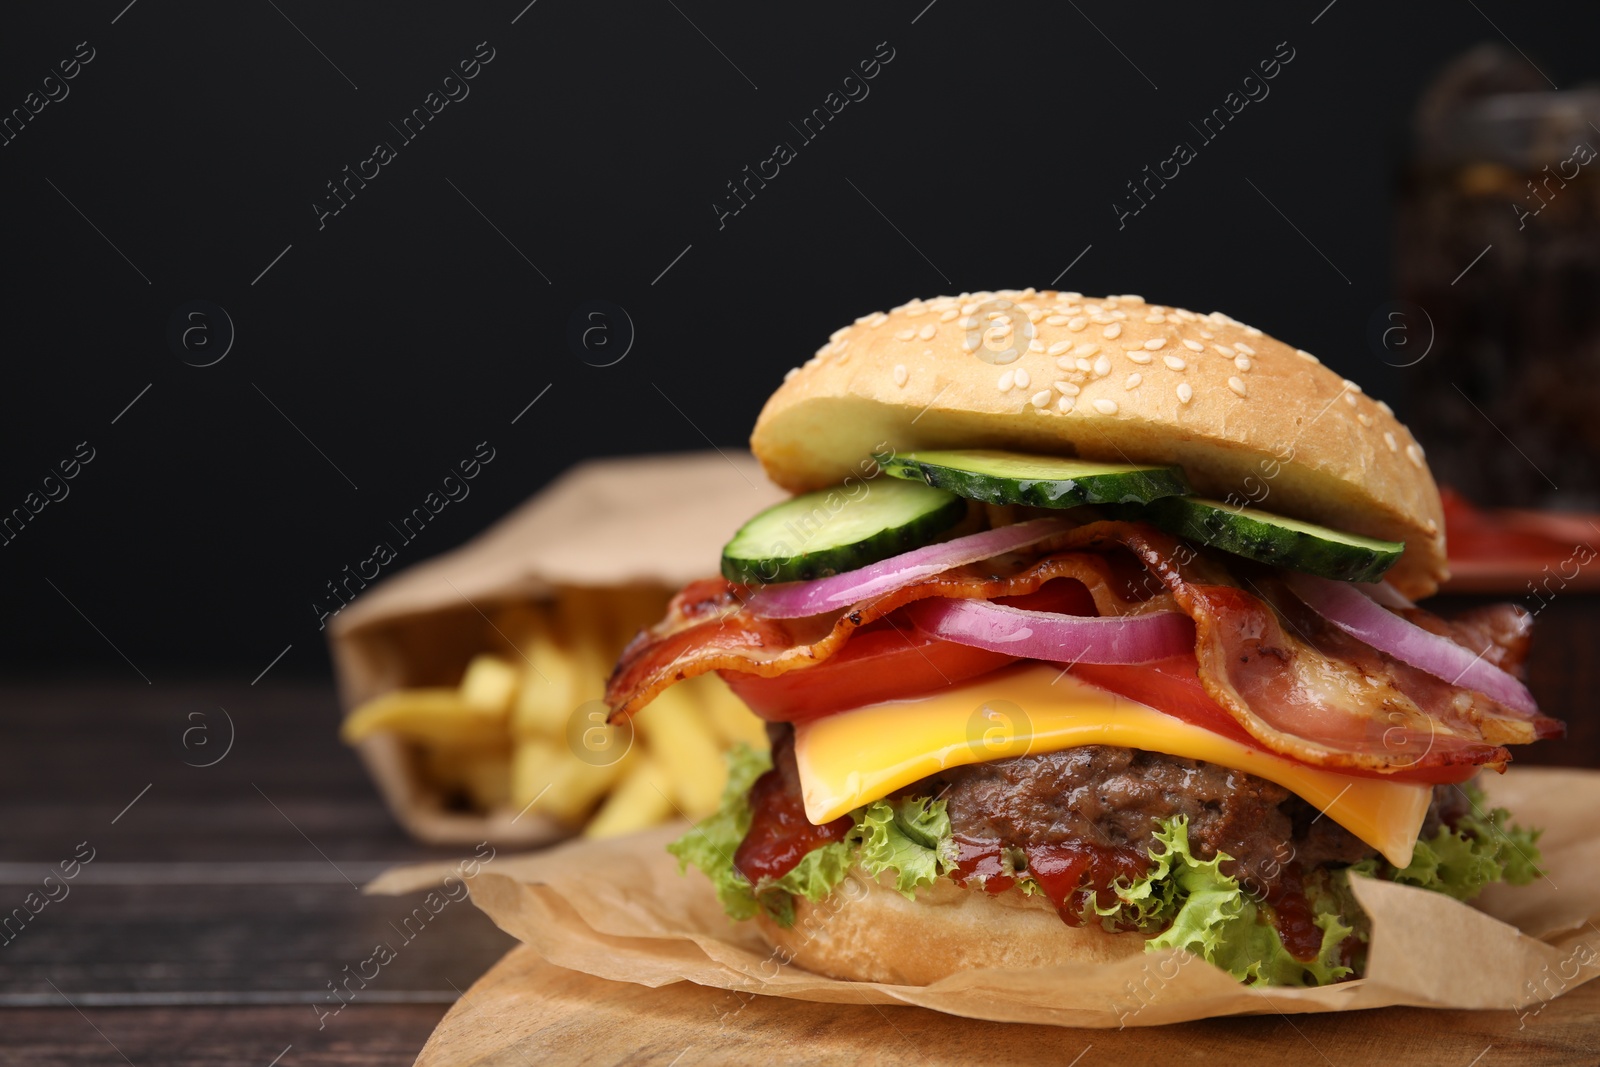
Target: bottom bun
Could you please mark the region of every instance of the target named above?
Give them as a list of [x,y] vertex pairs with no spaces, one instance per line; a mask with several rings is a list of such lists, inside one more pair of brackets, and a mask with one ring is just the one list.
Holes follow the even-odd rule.
[[1097,926],[1069,927],[1044,896],[1026,896],[1014,889],[996,895],[959,887],[945,879],[918,890],[915,902],[896,891],[888,874],[880,882],[854,867],[829,897],[815,904],[796,897],[794,924],[786,930],[762,915],[756,919],[764,939],[785,958],[813,972],[841,979],[924,986],[961,971],[991,967],[1022,968],[1107,962],[1143,953],[1145,938],[1139,933],[1109,933]]

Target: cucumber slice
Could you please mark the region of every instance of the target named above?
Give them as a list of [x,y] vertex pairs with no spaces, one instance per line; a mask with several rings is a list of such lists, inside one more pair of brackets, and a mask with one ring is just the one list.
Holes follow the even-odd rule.
[[723,548],[721,570],[729,580],[745,583],[771,583],[813,579],[860,568],[920,546],[958,524],[967,515],[967,503],[953,494],[926,485],[883,479],[847,488],[841,487],[807,493],[771,507],[749,520]]
[[1136,516],[1178,536],[1256,561],[1342,581],[1375,582],[1402,556],[1405,544],[1369,538],[1251,508],[1194,497],[1160,499],[1140,510]]
[[1143,504],[1161,498],[1186,494],[1192,491],[1180,467],[1117,464],[990,450],[925,450],[887,459],[883,469],[895,477],[924,482],[967,498],[993,504],[1017,504],[1051,508],[1069,508],[1087,504]]

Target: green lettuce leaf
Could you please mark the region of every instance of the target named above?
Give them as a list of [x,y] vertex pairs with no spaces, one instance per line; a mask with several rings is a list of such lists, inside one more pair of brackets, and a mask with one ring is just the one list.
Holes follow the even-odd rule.
[[733,866],[733,857],[749,828],[751,817],[747,794],[757,778],[771,768],[770,755],[740,744],[727,753],[728,779],[717,811],[691,828],[685,835],[667,846],[667,850],[679,860],[680,873],[691,865],[702,871],[711,882],[726,913],[735,920],[751,919],[757,914],[758,904],[752,886]]
[[1170,926],[1146,942],[1146,951],[1177,947],[1198,955],[1244,982],[1284,986],[1319,985],[1338,980],[1352,971],[1339,960],[1342,943],[1352,932],[1337,910],[1338,901],[1329,895],[1313,900],[1314,923],[1324,933],[1318,954],[1311,962],[1297,960],[1286,951],[1267,913],[1245,893],[1236,878],[1221,873],[1220,864],[1231,857],[1220,853],[1210,861],[1201,861],[1190,851],[1186,819],[1180,816],[1164,820],[1151,851],[1152,867],[1145,877],[1127,886],[1117,886],[1117,893],[1159,922],[1170,911]]
[[728,755],[728,778],[718,810],[666,847],[679,861],[680,872],[692,864],[708,877],[725,912],[736,921],[752,918],[761,910],[785,929],[794,923],[794,895],[816,902],[828,896],[854,863],[856,844],[851,838],[827,844],[807,854],[798,865],[781,878],[755,886],[734,867],[733,858],[749,828],[752,816],[747,794],[757,778],[771,768],[770,755],[739,744]]
[[800,896],[814,903],[826,898],[843,879],[855,861],[856,846],[852,839],[829,843],[811,851],[790,871],[781,878],[763,883],[754,899],[771,919],[783,928],[790,928],[795,921],[794,896]]
[[888,869],[897,872],[895,888],[909,899],[915,899],[915,889],[929,885],[955,866],[955,852],[945,802],[924,797],[901,801],[898,805],[879,800],[853,813],[857,824],[852,836],[861,842],[857,861],[867,873],[876,876]]
[[1418,839],[1411,863],[1401,870],[1374,859],[1354,865],[1350,871],[1441,892],[1463,901],[1477,897],[1488,883],[1503,881],[1517,885],[1526,884],[1543,875],[1538,866],[1541,858],[1537,842],[1543,830],[1527,829],[1510,824],[1510,813],[1502,807],[1484,811],[1485,795],[1471,783],[1459,787],[1470,803],[1470,811],[1460,819],[1455,827],[1441,826],[1431,837]]

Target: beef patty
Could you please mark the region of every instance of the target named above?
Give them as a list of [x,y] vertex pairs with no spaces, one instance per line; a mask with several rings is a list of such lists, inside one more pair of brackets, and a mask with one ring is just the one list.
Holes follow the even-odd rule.
[[[1148,851],[1161,821],[1175,815],[1187,816],[1190,847],[1199,858],[1210,859],[1221,853],[1232,858],[1222,868],[1259,893],[1273,886],[1292,862],[1305,871],[1324,864],[1356,862],[1378,854],[1371,847],[1284,787],[1241,771],[1206,762],[1135,749],[1095,745],[973,764],[945,770],[899,792],[903,796],[932,796],[945,801],[953,834],[971,843],[1021,849],[1078,842]],[[1467,804],[1459,789],[1438,786],[1422,833],[1429,836],[1441,823],[1453,825]],[[787,783],[798,792],[790,727],[772,724],[774,758]]]

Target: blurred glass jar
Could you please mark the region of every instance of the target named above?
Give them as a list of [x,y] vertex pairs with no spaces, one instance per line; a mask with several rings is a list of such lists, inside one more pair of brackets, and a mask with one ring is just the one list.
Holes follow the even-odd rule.
[[1480,505],[1600,509],[1600,151],[1600,90],[1551,91],[1542,74],[1517,55],[1487,45],[1457,60],[1429,87],[1417,109],[1415,152],[1403,176],[1398,208],[1397,289],[1406,302],[1387,312],[1391,327],[1380,353],[1391,364],[1405,367],[1407,417],[1437,477]]

